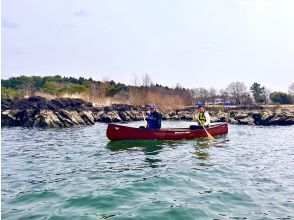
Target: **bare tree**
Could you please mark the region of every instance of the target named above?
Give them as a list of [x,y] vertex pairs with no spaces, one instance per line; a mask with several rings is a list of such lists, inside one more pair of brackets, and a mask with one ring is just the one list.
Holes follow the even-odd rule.
[[243,82],[231,82],[233,83],[229,84],[226,90],[232,99],[237,104],[242,104],[242,100],[241,97],[247,90],[247,88]]
[[192,92],[193,96],[196,100],[197,101],[205,102],[207,101],[209,96],[208,91],[204,88],[201,87],[199,88],[192,89]]
[[241,104],[245,104],[249,105],[253,104],[253,100],[249,92],[244,92],[240,97],[240,102]]
[[106,75],[102,75],[102,82],[105,82],[103,83],[108,82],[110,81],[110,77]]
[[134,74],[133,76],[132,85],[134,86],[130,86],[129,89],[129,99],[130,103],[137,105],[143,105],[146,98],[147,97],[142,96],[142,90],[140,88],[141,84],[142,85],[139,77],[138,74]]
[[229,95],[227,91],[223,89],[220,89],[219,91],[219,95],[223,102],[225,102],[229,100]]
[[183,87],[180,83],[177,83],[175,87],[176,90],[180,90],[184,88]]
[[294,82],[292,83],[291,83],[288,89],[288,93],[292,96],[294,96]]
[[217,98],[217,90],[216,89],[211,87],[208,91],[208,94],[209,100],[213,105],[214,107],[216,96]]
[[138,74],[133,74],[133,76],[132,83],[130,83],[134,86],[141,86],[140,76],[139,78]]
[[265,100],[265,104],[269,103],[270,101],[270,95],[272,91],[268,88],[265,87],[264,90]]
[[150,87],[153,83],[149,74],[145,73],[146,74],[142,74],[142,85],[145,87]]
[[288,90],[289,95],[292,105],[294,102],[294,82],[292,82],[289,87]]

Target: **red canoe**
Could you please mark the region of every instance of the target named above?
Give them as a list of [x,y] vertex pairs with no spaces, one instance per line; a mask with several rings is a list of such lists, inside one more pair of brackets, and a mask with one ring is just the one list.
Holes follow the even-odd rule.
[[[206,133],[203,129],[194,130],[190,130],[189,128],[163,128],[159,130],[147,129],[143,129],[114,124],[108,124],[106,134],[108,138],[113,141],[120,140],[144,140],[148,139],[165,140],[172,140],[191,139],[204,137],[208,137]],[[228,127],[227,123],[219,123],[210,126],[207,130],[212,136],[223,135],[228,133]]]

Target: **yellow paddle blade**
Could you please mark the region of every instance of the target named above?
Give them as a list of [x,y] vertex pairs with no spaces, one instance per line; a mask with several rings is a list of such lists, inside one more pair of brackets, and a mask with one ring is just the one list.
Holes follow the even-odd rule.
[[207,133],[208,139],[210,140],[214,140],[214,138],[211,134]]
[[209,140],[214,140],[214,138],[206,129],[203,125],[202,126],[206,133]]
[[144,117],[144,125],[145,129],[147,126],[147,122]]

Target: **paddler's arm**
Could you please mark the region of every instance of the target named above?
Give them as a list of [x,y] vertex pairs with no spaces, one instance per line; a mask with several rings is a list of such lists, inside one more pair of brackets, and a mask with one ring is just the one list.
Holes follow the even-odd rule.
[[209,125],[211,121],[209,113],[206,111],[205,111],[204,115],[206,119],[206,123],[205,121],[204,126],[208,126]]
[[198,122],[198,114],[194,112],[192,113],[193,117],[192,115],[193,119],[194,123],[195,122],[197,126],[199,125]]

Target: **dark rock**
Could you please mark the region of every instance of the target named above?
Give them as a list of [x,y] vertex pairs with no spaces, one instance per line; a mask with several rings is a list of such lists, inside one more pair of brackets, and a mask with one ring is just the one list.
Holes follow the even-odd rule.
[[99,112],[96,111],[94,112],[93,113],[94,121],[97,122],[101,121],[101,118],[104,113],[104,111],[97,111]]
[[89,111],[82,111],[80,114],[81,118],[83,119],[86,124],[91,125],[89,124],[94,124],[95,119],[94,118],[93,113]]
[[253,118],[251,117],[245,117],[247,118],[242,118],[237,120],[239,124],[244,125],[254,125],[255,123]]
[[294,124],[294,115],[292,115],[288,112],[282,111],[284,112],[282,112],[275,114],[275,116],[268,121],[268,124],[271,125],[290,125]]
[[[1,116],[2,119],[1,126],[19,126],[30,127],[34,126],[43,127],[68,127],[76,125],[91,125],[98,121],[108,123],[112,122],[133,121],[143,120],[143,115],[147,116],[148,107],[135,106],[124,104],[115,104],[111,106],[99,107],[94,107],[92,104],[81,99],[60,98],[49,100],[38,96],[34,96],[27,99],[1,99],[1,105],[2,109]],[[294,114],[288,110],[279,111],[262,111],[258,110],[252,111],[244,110],[240,111],[241,110],[217,111],[210,111],[211,119],[212,122],[227,122],[232,124],[263,125],[290,125],[294,124]],[[192,113],[196,111],[194,107],[185,107],[174,111],[166,111],[162,112],[162,120],[192,120]]]
[[31,96],[33,97],[29,97],[28,100],[30,102],[47,102],[48,100],[46,98],[38,96]]
[[170,118],[169,114],[164,113],[163,115],[162,113],[162,120],[170,120]]
[[262,125],[269,125],[269,122],[273,117],[274,119],[275,113],[271,111],[264,111],[266,112],[262,112],[260,120],[259,124],[260,123]]
[[237,112],[239,113],[235,114],[234,119],[237,120],[248,118],[248,113],[241,112]]
[[38,110],[34,109],[26,109],[28,110],[24,110],[23,109],[22,114],[20,119],[22,126],[27,127],[32,127],[34,125],[34,121],[36,117],[39,112]]
[[107,112],[105,113],[112,111],[114,109],[110,106],[105,106],[104,108],[104,112]]
[[65,127],[61,121],[59,119],[55,113],[51,110],[41,110],[38,116],[34,122],[34,126],[45,128],[61,127]]
[[178,114],[174,111],[171,111],[169,114],[170,117],[172,117]]
[[100,123],[101,122],[111,123],[112,121],[112,117],[106,113],[104,113],[100,119]]
[[2,110],[1,117],[1,126],[20,126],[20,121],[18,120],[16,115],[22,111],[19,110],[4,110],[3,112]]
[[98,113],[98,109],[94,108],[92,104],[81,99],[58,98],[52,100],[48,100],[42,97],[34,96],[27,99],[1,99],[2,109],[2,115],[1,113],[2,121],[1,126],[19,126],[30,127],[34,126],[45,127],[67,127],[75,125],[80,125],[93,124],[95,120],[94,114]]
[[115,110],[116,111],[146,111],[149,109],[145,107],[131,105],[123,104],[112,104],[111,109],[109,111]]
[[260,112],[253,112],[252,115],[253,120],[254,118],[254,122],[256,125],[260,125],[261,117],[261,116]]
[[119,117],[123,120],[121,121],[130,121],[131,120],[129,116],[130,115],[128,115],[124,112],[123,111],[119,111],[118,113]]

